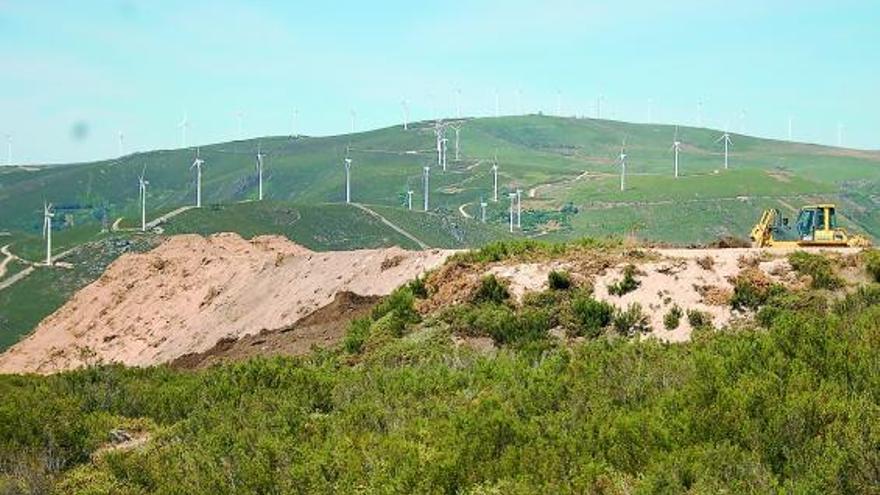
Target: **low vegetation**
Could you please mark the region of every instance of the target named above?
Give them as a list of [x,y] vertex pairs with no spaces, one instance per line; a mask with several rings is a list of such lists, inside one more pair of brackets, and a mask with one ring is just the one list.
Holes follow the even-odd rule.
[[683,315],[682,309],[675,303],[670,309],[664,316],[664,326],[666,330],[673,330],[678,328],[680,324],[680,321]]
[[804,275],[808,275],[811,280],[811,287],[818,289],[826,289],[833,290],[842,287],[844,284],[843,280],[836,274],[831,260],[827,257],[821,254],[817,254],[801,251],[797,251],[788,256],[788,260],[794,270]]
[[637,273],[637,269],[634,264],[629,264],[624,267],[622,275],[623,275],[622,279],[607,286],[609,294],[618,296],[622,296],[637,289],[641,284],[635,277]]

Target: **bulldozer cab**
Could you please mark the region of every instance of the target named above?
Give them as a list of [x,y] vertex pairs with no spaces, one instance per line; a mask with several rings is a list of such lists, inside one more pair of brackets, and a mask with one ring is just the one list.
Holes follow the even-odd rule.
[[799,239],[803,241],[820,241],[831,240],[833,237],[833,232],[836,228],[836,218],[834,206],[828,205],[818,205],[816,206],[807,206],[802,208],[799,214],[795,225]]

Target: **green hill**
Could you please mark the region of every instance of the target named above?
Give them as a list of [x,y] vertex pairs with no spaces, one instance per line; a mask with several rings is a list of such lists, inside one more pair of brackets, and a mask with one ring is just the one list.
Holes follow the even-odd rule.
[[[870,213],[880,207],[880,155],[876,153],[777,141],[732,134],[731,170],[723,170],[723,149],[717,141],[720,131],[680,126],[677,132],[682,144],[681,177],[673,179],[670,146],[677,129],[671,126],[531,115],[512,117],[468,119],[461,122],[461,161],[454,161],[454,135],[450,129],[449,168],[444,174],[437,166],[432,122],[413,125],[408,132],[397,126],[349,135],[314,138],[269,137],[204,146],[199,150],[204,161],[203,190],[205,204],[228,204],[256,198],[255,155],[259,146],[267,155],[264,191],[268,199],[304,205],[344,202],[344,169],[341,162],[350,146],[353,201],[403,210],[406,190],[412,189],[417,210],[422,202],[422,166],[431,165],[431,209],[458,215],[462,204],[473,215],[478,214],[478,200],[491,197],[491,161],[497,150],[501,201],[489,203],[488,218],[493,227],[481,239],[507,229],[507,190],[518,187],[526,191],[523,218],[524,235],[548,235],[558,238],[637,232],[644,239],[682,243],[708,242],[720,235],[744,236],[763,208],[771,205],[789,211],[807,202],[823,200],[839,202],[847,227],[880,237],[880,222]],[[52,201],[59,209],[54,228],[113,222],[117,217],[137,218],[137,177],[145,167],[149,181],[148,206],[150,218],[194,201],[194,177],[189,167],[195,155],[194,148],[139,153],[108,161],[69,165],[0,169],[0,230],[10,230],[15,236],[40,234],[42,200]],[[628,157],[627,191],[620,192],[617,157],[624,138]],[[678,231],[668,228],[684,222],[688,226]]]

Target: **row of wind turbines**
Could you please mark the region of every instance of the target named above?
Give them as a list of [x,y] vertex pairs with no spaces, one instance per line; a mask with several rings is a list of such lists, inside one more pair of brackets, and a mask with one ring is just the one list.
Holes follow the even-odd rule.
[[[454,130],[455,162],[461,161],[461,121],[447,123],[437,120],[433,129],[436,142],[437,166],[445,172],[448,166],[448,144],[449,140],[446,136],[447,129]],[[511,233],[522,228],[522,189],[517,188],[506,195],[510,201],[508,212],[508,228]],[[196,148],[196,155],[189,168],[195,171],[195,208],[202,208],[202,174],[205,161],[201,156],[200,148]],[[52,265],[51,247],[52,221],[54,213],[52,204],[47,202],[44,206],[43,235],[46,240],[46,265]],[[141,209],[141,232],[147,231],[146,209],[147,189],[149,182],[146,178],[146,165],[138,178],[138,197]],[[264,200],[264,190],[263,185],[265,156],[259,144],[256,155],[257,189],[258,202]],[[350,155],[350,146],[343,161],[345,176],[345,202],[349,205],[352,201],[351,174],[354,161]],[[673,154],[673,173],[675,178],[680,177],[680,156],[683,144],[678,135],[678,126],[670,150]],[[422,170],[423,194],[423,210],[427,212],[430,208],[430,165],[425,165]],[[626,138],[624,138],[618,158],[620,169],[620,191],[626,191],[626,171],[627,165]],[[496,150],[491,166],[492,178],[492,202],[499,202],[499,164]],[[729,156],[732,143],[729,133],[725,131],[715,142],[724,144],[724,170],[729,169]],[[480,221],[486,224],[488,203],[482,196],[479,203],[480,209]],[[409,210],[413,210],[413,190],[408,188],[406,204]],[[405,118],[403,124],[403,131],[409,130],[409,121]],[[187,121],[185,117],[181,125],[185,134]]]

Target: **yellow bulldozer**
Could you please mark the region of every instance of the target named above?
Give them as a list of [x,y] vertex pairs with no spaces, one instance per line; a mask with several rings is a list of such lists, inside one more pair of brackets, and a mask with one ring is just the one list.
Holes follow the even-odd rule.
[[814,246],[823,247],[869,247],[873,244],[865,237],[848,233],[845,229],[838,227],[836,221],[836,206],[832,204],[817,204],[802,207],[794,224],[790,223],[788,218],[783,217],[778,209],[768,209],[764,211],[759,222],[754,226],[750,235],[751,242],[753,247],[793,248]]

